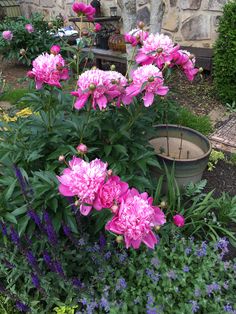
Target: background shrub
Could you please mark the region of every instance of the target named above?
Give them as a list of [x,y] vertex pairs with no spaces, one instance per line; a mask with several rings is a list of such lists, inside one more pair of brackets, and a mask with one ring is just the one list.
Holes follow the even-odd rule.
[[228,102],[233,102],[236,98],[236,57],[235,59],[236,51],[236,1],[234,0],[225,5],[223,15],[220,21],[218,32],[219,32],[219,36],[216,42],[214,49],[214,83],[218,94],[223,101]]

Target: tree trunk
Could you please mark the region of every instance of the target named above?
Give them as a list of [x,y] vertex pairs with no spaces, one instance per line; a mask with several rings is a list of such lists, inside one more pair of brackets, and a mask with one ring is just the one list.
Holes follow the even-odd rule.
[[150,33],[152,33],[154,34],[158,32],[159,33],[161,32],[162,22],[163,17],[164,13],[165,7],[163,0],[150,0],[150,13],[151,11],[150,20]]
[[[137,27],[136,25],[137,21],[136,19],[137,15],[136,8],[136,0],[118,0],[118,5],[120,6],[121,10],[121,14],[123,21],[124,34],[125,33],[126,33]],[[132,50],[133,50],[131,45],[126,45],[127,56],[127,60],[128,62],[131,60],[132,56]]]

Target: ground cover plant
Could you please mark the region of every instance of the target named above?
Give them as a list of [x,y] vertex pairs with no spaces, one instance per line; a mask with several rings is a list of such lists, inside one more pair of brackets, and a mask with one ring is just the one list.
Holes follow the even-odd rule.
[[[77,86],[69,93],[64,91],[64,86],[70,75],[68,64],[60,53],[61,46],[52,46],[50,52],[39,55],[33,62],[28,75],[37,89],[26,94],[20,101],[28,107],[4,118],[0,123],[0,188],[1,192],[0,209],[1,219],[0,292],[15,305],[19,312],[46,313],[119,313],[132,313],[133,309],[138,313],[172,313],[176,309],[177,313],[203,312],[208,308],[212,313],[233,312],[236,303],[233,299],[235,264],[222,260],[228,251],[226,235],[233,244],[235,240],[234,233],[227,229],[228,224],[235,221],[235,199],[224,195],[219,199],[213,199],[212,192],[204,194],[205,181],[189,186],[182,192],[178,190],[173,173],[166,172],[169,193],[162,195],[163,176],[158,180],[152,177],[152,167],[160,167],[149,143],[153,128],[169,104],[166,100],[169,89],[164,80],[177,66],[191,81],[198,72],[194,65],[196,59],[187,52],[183,51],[166,36],[158,34],[148,34],[140,23],[138,28],[126,35],[126,41],[133,46],[137,67],[133,72],[131,62],[126,76],[118,73],[113,66],[109,72],[87,67],[88,63],[79,55],[83,44],[79,44],[76,56],[69,61],[78,72]],[[88,5],[75,3],[72,8],[80,16],[86,15],[90,19],[94,14],[94,9]],[[171,117],[171,108],[167,108]]]

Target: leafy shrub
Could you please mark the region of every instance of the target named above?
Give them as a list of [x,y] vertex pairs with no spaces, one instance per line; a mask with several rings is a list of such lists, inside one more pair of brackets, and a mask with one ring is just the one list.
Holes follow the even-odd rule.
[[218,94],[223,101],[231,103],[236,100],[236,83],[235,79],[236,75],[236,61],[235,57],[236,51],[236,1],[230,1],[225,5],[223,14],[220,20],[218,31],[219,32],[219,36],[215,44],[214,51],[214,83]]
[[[17,20],[13,20],[8,18],[3,21],[0,25],[0,33],[6,30],[10,30],[13,34],[13,37],[11,41],[4,40],[1,35],[0,42],[0,52],[5,60],[11,60],[15,61],[17,60],[24,64],[30,65],[32,60],[38,56],[42,52],[48,51],[52,44],[58,41],[51,36],[48,24],[44,19],[43,15],[36,13],[29,19],[22,16],[17,18]],[[34,27],[34,31],[30,33],[25,29],[25,25],[30,24]],[[22,49],[25,50],[25,54],[20,52]]]
[[212,170],[216,168],[215,167],[219,160],[224,160],[225,158],[225,156],[223,152],[219,151],[217,151],[213,149],[211,152],[209,159],[208,166],[208,171],[214,171]]

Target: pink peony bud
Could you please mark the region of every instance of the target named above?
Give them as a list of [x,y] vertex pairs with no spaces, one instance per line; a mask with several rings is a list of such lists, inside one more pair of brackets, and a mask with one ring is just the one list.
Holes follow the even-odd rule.
[[27,77],[32,79],[35,78],[35,75],[33,71],[28,71],[27,73]]
[[76,147],[78,148],[76,148],[78,152],[82,154],[86,154],[88,151],[88,149],[86,145],[82,143],[81,143]]
[[95,23],[94,31],[97,32],[99,32],[102,28],[101,24],[97,23]]
[[33,33],[34,31],[34,26],[33,28],[32,24],[27,24],[26,23],[25,28],[28,32],[29,33]]
[[58,45],[53,45],[50,50],[50,53],[54,55],[56,55],[60,53],[61,47]]
[[173,220],[174,224],[178,227],[183,227],[185,223],[185,220],[183,216],[179,214],[178,214],[174,216],[173,215]]
[[11,41],[13,37],[13,35],[11,31],[9,30],[5,30],[7,31],[3,31],[2,34],[3,39],[8,40],[6,41]]
[[86,8],[86,4],[85,3],[81,3],[75,2],[74,4],[73,2],[72,9],[75,13],[79,14],[84,12]]

